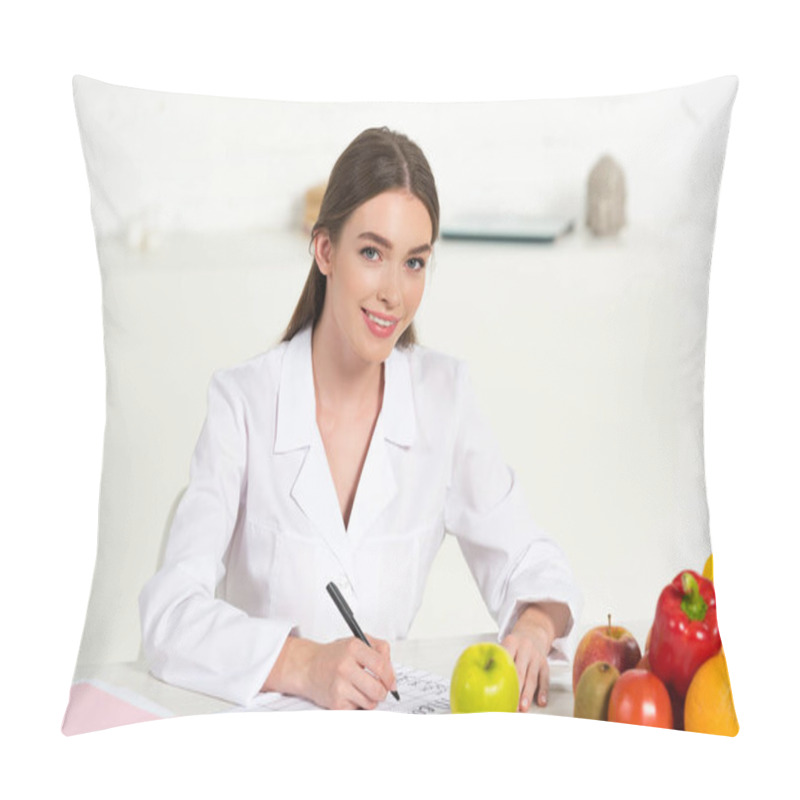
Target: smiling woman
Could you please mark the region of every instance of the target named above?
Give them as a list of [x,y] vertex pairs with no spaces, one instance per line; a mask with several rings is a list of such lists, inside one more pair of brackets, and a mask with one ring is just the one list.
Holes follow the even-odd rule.
[[432,224],[425,206],[413,195],[404,189],[384,192],[366,201],[354,211],[341,230],[335,244],[325,229],[319,229],[315,236],[315,262],[320,273],[326,277],[326,299],[312,336],[312,357],[317,403],[317,421],[325,447],[344,522],[347,526],[375,424],[383,401],[384,379],[382,365],[402,335],[411,324],[421,300],[425,286],[424,261],[414,253],[431,252]]
[[[439,200],[434,178],[427,160],[421,149],[402,134],[384,128],[367,129],[357,136],[339,157],[333,167],[321,205],[319,216],[311,232],[311,239],[316,242],[318,233],[323,232],[331,244],[337,242],[344,224],[361,205],[385,192],[402,191],[419,201],[426,208],[430,231],[429,237],[409,254],[413,255],[430,251],[439,233]],[[315,324],[322,312],[327,283],[326,278],[319,267],[316,253],[303,291],[283,339],[287,341],[310,323]],[[412,322],[401,334],[397,342],[401,347],[409,346],[417,340]],[[375,244],[385,249],[392,244],[370,230],[363,230],[359,233],[365,237],[372,233]]]
[[[387,639],[404,639],[420,605],[427,575],[446,530],[455,535],[519,675],[519,709],[526,710],[535,696],[545,705],[549,680],[547,655],[574,626],[580,598],[562,551],[531,521],[518,486],[479,410],[463,363],[416,344],[413,321],[425,289],[425,267],[439,232],[439,206],[433,175],[421,149],[406,137],[383,128],[366,130],[352,142],[335,164],[312,235],[314,258],[306,284],[281,344],[239,366],[216,372],[209,389],[207,418],[193,457],[190,484],[176,512],[161,570],[145,585],[140,598],[144,648],[153,673],[164,680],[242,704],[267,690],[299,695],[327,708],[373,708],[397,687]],[[370,646],[356,638],[339,639],[342,622],[324,589],[333,580],[367,630]]]
[[314,335],[315,342],[326,341],[330,346],[330,352],[346,358],[351,355],[373,362],[383,362],[399,339],[412,322],[422,297],[425,284],[424,261],[418,256],[431,250],[432,224],[424,205],[413,195],[403,190],[382,192],[357,208],[343,227],[335,244],[323,228],[315,236],[315,260],[320,272],[327,278],[326,301]]

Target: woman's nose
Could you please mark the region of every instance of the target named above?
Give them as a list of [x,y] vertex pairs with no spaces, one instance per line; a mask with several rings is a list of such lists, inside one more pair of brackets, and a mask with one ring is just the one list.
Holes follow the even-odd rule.
[[379,299],[391,306],[395,306],[399,303],[401,294],[400,287],[401,267],[392,263],[386,263],[385,267],[382,271],[381,281],[379,286],[378,295]]

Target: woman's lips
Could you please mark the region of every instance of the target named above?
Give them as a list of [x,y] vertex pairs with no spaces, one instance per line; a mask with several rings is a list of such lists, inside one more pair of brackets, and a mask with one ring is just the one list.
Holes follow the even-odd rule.
[[387,338],[393,334],[399,321],[399,318],[392,317],[367,310],[362,308],[362,313],[369,330],[375,335],[381,338]]

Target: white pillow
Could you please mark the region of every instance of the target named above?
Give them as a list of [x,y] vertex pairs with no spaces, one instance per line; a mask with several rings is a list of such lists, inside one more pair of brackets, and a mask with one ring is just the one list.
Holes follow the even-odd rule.
[[[138,591],[157,568],[205,411],[206,389],[212,370],[237,363],[273,345],[285,327],[310,266],[307,237],[300,226],[305,190],[325,180],[337,155],[362,128],[383,124],[406,133],[424,149],[436,176],[444,228],[473,213],[573,219],[574,231],[550,245],[440,240],[417,323],[422,343],[468,360],[481,403],[524,489],[535,518],[565,549],[586,599],[579,630],[599,624],[611,613],[644,640],[660,589],[685,567],[701,570],[710,548],[703,459],[703,377],[709,270],[719,188],[736,79],[729,77],[681,88],[624,97],[489,103],[372,104],[290,103],[170,94],[114,86],[76,76],[75,102],[90,185],[103,291],[107,384],[107,408],[97,563],[76,676],[140,658]],[[493,626],[454,543],[448,541],[437,559],[412,636],[429,637],[488,631]],[[626,185],[626,226],[614,237],[594,238],[585,225],[587,179],[594,164],[607,152],[621,165]]]

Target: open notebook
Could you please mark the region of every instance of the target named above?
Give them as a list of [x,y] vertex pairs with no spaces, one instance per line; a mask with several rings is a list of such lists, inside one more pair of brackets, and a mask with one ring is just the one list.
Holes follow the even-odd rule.
[[[390,695],[378,706],[376,710],[416,714],[433,714],[450,713],[449,681],[432,673],[395,664],[394,668],[400,697],[400,702]],[[259,695],[253,703],[241,709],[243,711],[287,711],[320,710],[319,706],[301,698],[274,693],[265,693]]]

